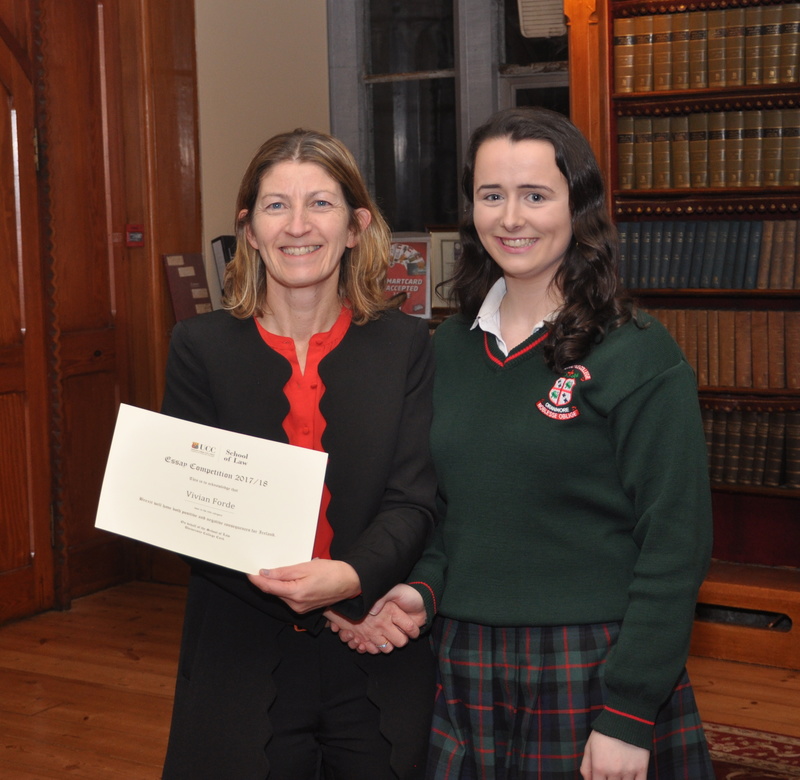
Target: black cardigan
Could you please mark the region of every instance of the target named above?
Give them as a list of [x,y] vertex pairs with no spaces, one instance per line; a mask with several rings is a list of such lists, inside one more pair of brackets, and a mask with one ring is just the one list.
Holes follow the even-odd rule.
[[[331,495],[327,516],[334,533],[331,556],[351,564],[360,576],[362,594],[334,606],[336,610],[356,620],[395,583],[403,581],[425,546],[433,526],[435,478],[428,451],[433,367],[427,327],[423,321],[392,311],[362,326],[351,325],[340,344],[320,362],[319,372],[326,389],[319,408],[327,424],[321,441],[329,459],[325,480]],[[315,633],[326,630],[322,610],[299,616],[279,599],[261,592],[240,573],[193,560],[171,736],[164,777],[266,776],[262,749],[270,734],[267,709],[275,693],[269,674],[280,659],[276,634],[287,622]],[[282,425],[289,408],[283,389],[292,374],[289,362],[266,345],[252,320],[238,320],[227,312],[219,311],[178,322],[172,335],[162,413],[274,441],[288,441]],[[381,709],[381,728],[393,746],[393,768],[403,778],[411,743],[418,743],[429,722],[430,655],[426,642],[416,642],[387,656],[353,656],[370,676],[370,696]],[[214,766],[214,757],[229,752],[233,741],[242,760],[238,766]]]

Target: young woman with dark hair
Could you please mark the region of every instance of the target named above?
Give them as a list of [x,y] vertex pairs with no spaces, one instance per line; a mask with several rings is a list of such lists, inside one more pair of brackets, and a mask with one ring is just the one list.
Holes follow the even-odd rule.
[[437,473],[442,517],[432,542],[404,585],[395,586],[360,625],[339,625],[341,638],[362,651],[373,652],[389,638],[399,647],[398,630],[382,617],[382,605],[400,606],[418,624],[429,624],[438,658],[438,682],[427,777],[440,779],[471,778],[565,780],[713,779],[702,727],[685,669],[696,597],[711,555],[711,512],[706,451],[693,372],[665,328],[627,301],[618,283],[616,233],[606,213],[602,178],[588,143],[567,118],[544,109],[508,109],[494,116],[473,133],[462,184],[468,205],[461,231],[463,251],[452,287],[459,313],[438,326],[434,339],[436,369],[431,446]]
[[470,140],[461,184],[468,208],[461,229],[462,254],[452,285],[452,297],[459,311],[467,317],[475,317],[494,283],[504,274],[502,268],[480,241],[473,218],[475,205],[474,198],[475,164],[479,148],[488,140],[506,138],[512,143],[529,140],[546,142],[553,147],[556,165],[567,185],[573,240],[568,247],[552,279],[553,286],[559,290],[563,303],[551,325],[543,350],[548,365],[557,373],[586,353],[599,335],[631,319],[631,304],[621,293],[619,285],[617,235],[606,208],[601,174],[587,141],[571,123],[565,122],[563,115],[545,110],[531,111],[508,110],[497,114],[474,132]]

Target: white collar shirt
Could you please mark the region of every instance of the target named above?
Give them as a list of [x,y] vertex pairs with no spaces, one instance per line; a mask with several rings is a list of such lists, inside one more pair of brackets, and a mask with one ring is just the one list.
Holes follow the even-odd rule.
[[[509,355],[509,350],[502,337],[500,325],[500,306],[507,291],[505,279],[501,276],[489,290],[470,329],[478,328],[495,337],[498,347],[505,356]],[[555,311],[535,325],[531,331],[531,335],[544,326],[546,321],[553,318]]]

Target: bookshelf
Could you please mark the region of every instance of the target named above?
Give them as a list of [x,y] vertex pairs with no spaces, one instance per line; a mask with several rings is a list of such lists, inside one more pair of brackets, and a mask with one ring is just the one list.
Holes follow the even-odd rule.
[[[610,149],[607,159],[613,215],[620,231],[624,281],[638,302],[667,326],[697,372],[714,498],[715,556],[718,561],[705,588],[717,598],[726,591],[741,609],[753,608],[733,585],[755,567],[780,567],[796,576],[800,546],[800,120],[800,1],[745,0],[675,3],[609,0],[603,4],[608,53],[607,85]],[[700,629],[703,648],[714,644],[713,630]],[[758,660],[746,653],[733,660]]]

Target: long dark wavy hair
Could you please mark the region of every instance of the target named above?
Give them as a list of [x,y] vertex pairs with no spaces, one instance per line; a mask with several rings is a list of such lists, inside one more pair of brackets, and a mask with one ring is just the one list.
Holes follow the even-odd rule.
[[618,275],[618,235],[606,211],[603,180],[595,157],[585,137],[564,115],[542,108],[509,108],[496,113],[474,131],[470,139],[462,181],[462,188],[467,205],[460,229],[462,252],[456,267],[451,289],[451,303],[470,319],[475,317],[491,286],[502,275],[502,271],[480,242],[474,223],[474,174],[477,151],[485,141],[505,137],[514,142],[529,140],[545,140],[554,147],[557,166],[568,183],[573,239],[551,283],[556,286],[564,302],[551,325],[542,349],[546,363],[557,374],[586,356],[608,331],[628,321],[633,315],[632,301],[624,295]]

